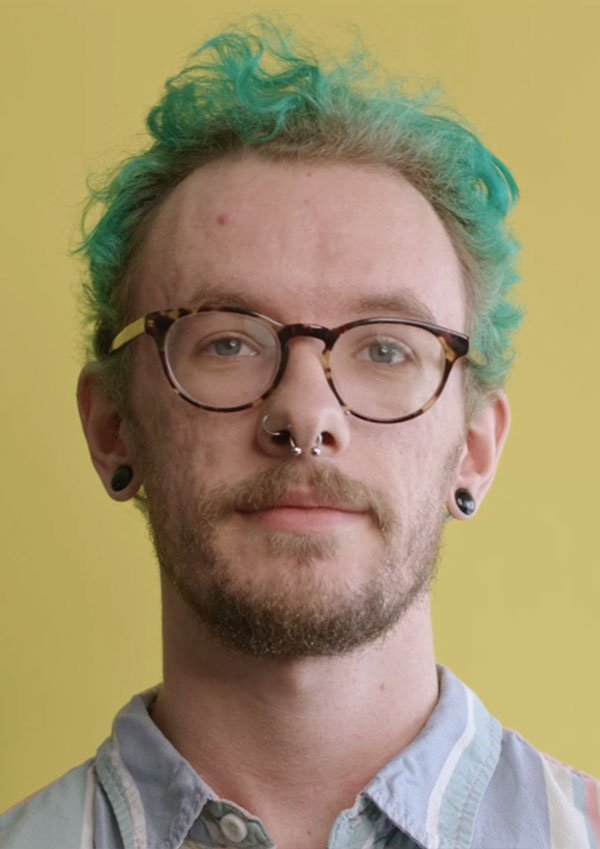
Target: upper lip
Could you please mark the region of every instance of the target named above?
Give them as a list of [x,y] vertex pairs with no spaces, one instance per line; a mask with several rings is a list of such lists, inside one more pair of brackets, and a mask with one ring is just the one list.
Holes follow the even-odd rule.
[[354,505],[349,502],[303,490],[293,490],[274,500],[259,504],[245,504],[238,507],[239,512],[257,512],[270,509],[285,508],[327,508],[347,512],[364,512],[366,508],[359,505]]

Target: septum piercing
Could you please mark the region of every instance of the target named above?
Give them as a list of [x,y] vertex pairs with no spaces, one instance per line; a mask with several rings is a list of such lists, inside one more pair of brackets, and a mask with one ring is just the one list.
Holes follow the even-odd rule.
[[[291,453],[295,456],[299,456],[303,453],[303,449],[296,444],[289,423],[286,427],[279,431],[271,432],[267,426],[268,414],[263,417],[261,424],[262,429],[269,435],[272,437],[281,437],[286,431],[288,434],[288,439]],[[322,433],[319,433],[314,444],[310,450],[311,455],[318,456],[321,454],[321,448],[323,440]]]
[[302,455],[302,448],[295,444],[292,434],[288,427],[287,429],[289,434],[289,441],[291,453],[296,456]]
[[319,433],[316,440],[315,444],[311,447],[310,451],[311,455],[315,456],[319,456],[321,452],[321,447],[323,440],[322,433]]

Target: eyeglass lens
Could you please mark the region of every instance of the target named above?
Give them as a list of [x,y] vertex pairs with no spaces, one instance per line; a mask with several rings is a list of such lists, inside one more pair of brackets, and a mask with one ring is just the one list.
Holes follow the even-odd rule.
[[[277,373],[281,357],[279,341],[275,329],[259,319],[241,314],[215,311],[186,316],[173,324],[166,337],[166,358],[171,377],[185,395],[203,405],[222,409],[239,407],[257,400],[271,387]],[[358,325],[343,333],[332,348],[330,361],[332,381],[345,404],[354,412],[369,418],[388,420],[410,415],[418,411],[435,394],[444,373],[445,357],[441,344],[434,334],[424,328],[392,323]]]

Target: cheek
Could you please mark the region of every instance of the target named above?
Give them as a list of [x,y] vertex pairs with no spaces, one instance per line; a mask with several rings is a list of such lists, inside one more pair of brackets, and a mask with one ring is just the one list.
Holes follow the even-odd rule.
[[193,469],[205,469],[213,467],[224,454],[220,438],[208,438],[209,430],[197,419],[203,414],[190,406],[192,415],[181,409],[185,402],[175,397],[168,408],[157,409],[145,427],[146,443],[151,449],[154,460],[161,467],[178,468],[184,476]]
[[153,342],[148,336],[139,341],[148,343],[138,347],[134,364],[131,399],[133,425],[142,458],[156,469],[177,467],[182,470],[190,466],[195,468],[199,463],[210,464],[219,450],[212,441],[205,439],[206,430],[202,420],[207,414],[187,402],[173,389],[164,373]]
[[391,494],[396,492],[401,499],[418,497],[420,493],[444,486],[457,467],[464,442],[464,418],[458,414],[451,416],[441,407],[438,412],[434,407],[421,416],[397,425],[381,425],[376,429],[357,435],[357,443],[361,438],[366,448],[362,456],[369,457],[369,474],[373,483],[381,482]]
[[143,459],[156,471],[182,482],[189,481],[203,482],[209,486],[240,473],[240,469],[248,471],[249,443],[253,427],[244,421],[239,421],[239,414],[224,414],[212,413],[193,406],[173,392],[163,399],[156,398],[154,402],[146,407],[143,418],[137,418]]

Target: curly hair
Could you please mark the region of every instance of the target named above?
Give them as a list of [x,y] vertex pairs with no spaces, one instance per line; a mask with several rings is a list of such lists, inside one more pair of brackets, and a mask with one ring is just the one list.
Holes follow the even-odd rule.
[[[109,354],[111,340],[128,320],[132,269],[149,227],[166,196],[193,170],[214,159],[250,151],[271,160],[327,160],[384,166],[403,176],[428,199],[445,226],[461,262],[469,307],[469,329],[473,344],[483,356],[469,363],[468,384],[479,398],[502,386],[512,360],[511,338],[523,315],[509,297],[512,285],[519,279],[515,266],[519,247],[505,221],[519,193],[509,169],[480,142],[471,127],[454,111],[440,103],[437,88],[410,93],[406,80],[385,78],[363,50],[354,49],[344,61],[320,61],[288,31],[260,18],[255,24],[235,28],[204,43],[177,75],[167,80],[164,95],[146,118],[152,142],[143,152],[126,160],[101,184],[91,188],[83,223],[83,238],[78,250],[88,259],[89,275],[84,286],[85,310],[88,327],[88,357],[105,376],[117,395],[124,395],[127,354]],[[90,210],[97,213],[94,226],[88,226]]]

